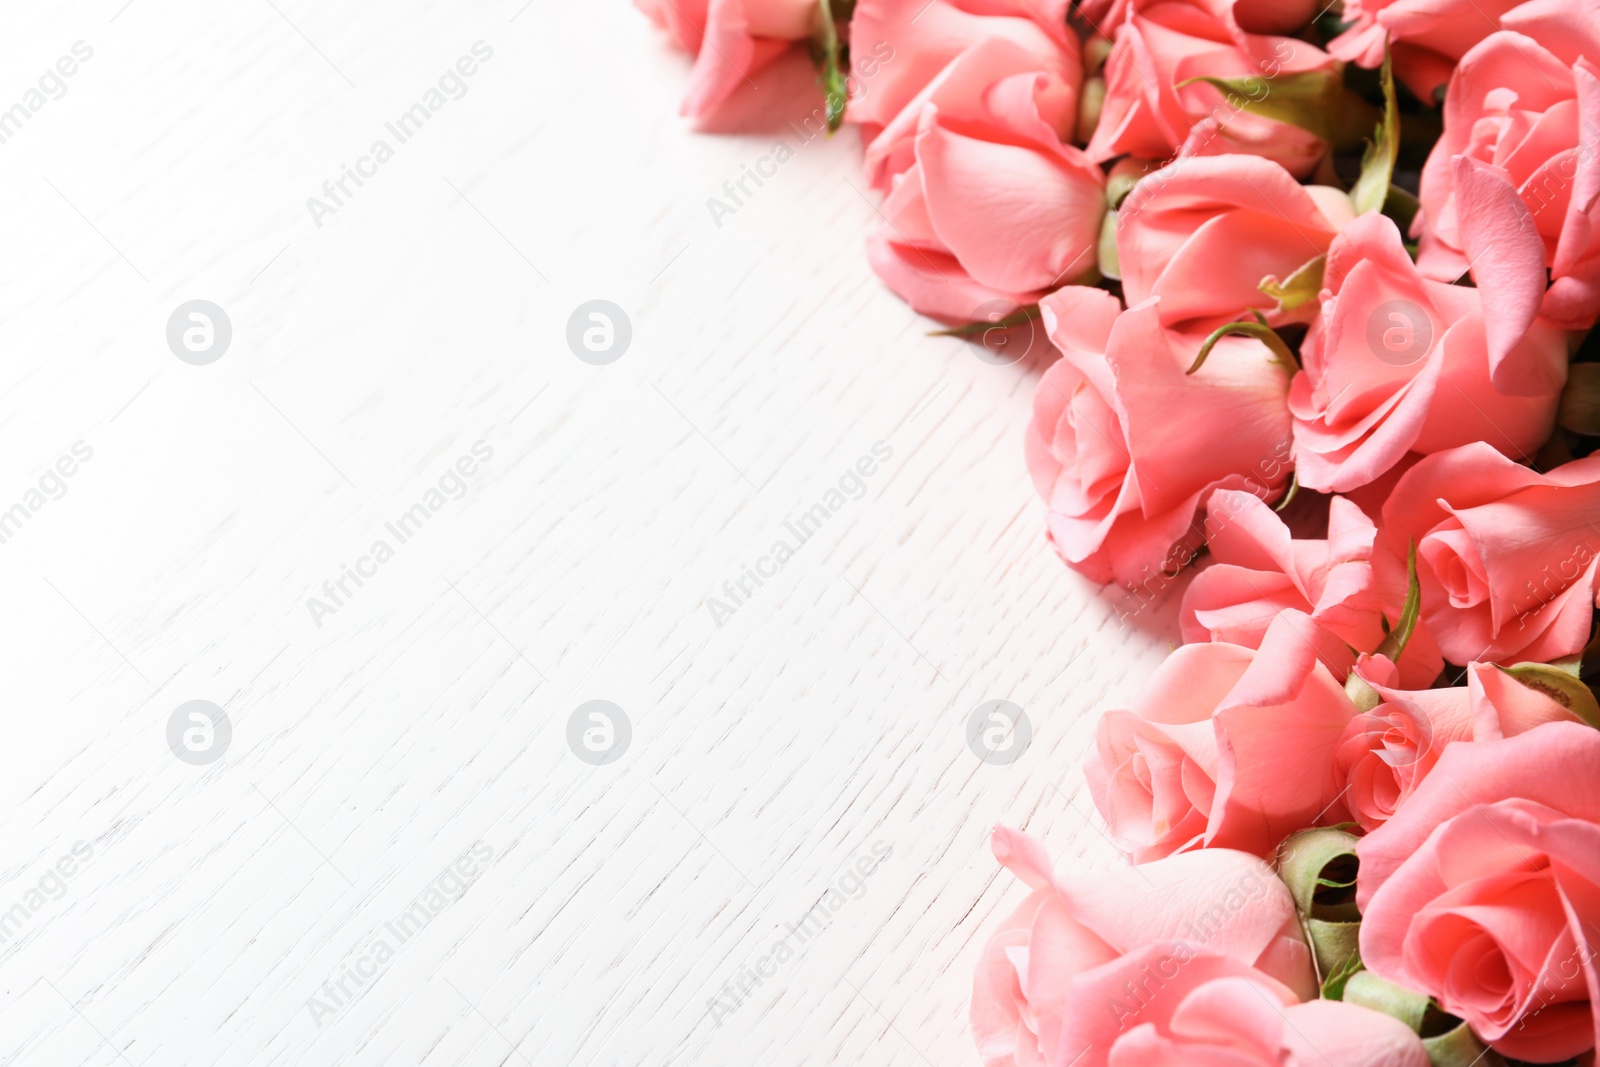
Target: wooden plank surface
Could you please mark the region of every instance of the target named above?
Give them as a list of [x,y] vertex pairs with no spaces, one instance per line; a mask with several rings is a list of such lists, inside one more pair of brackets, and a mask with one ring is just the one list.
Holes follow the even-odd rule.
[[[1077,771],[1098,709],[1127,697],[1168,646],[1170,611],[1129,617],[1051,556],[1020,453],[1037,365],[996,366],[930,329],[875,281],[861,247],[874,215],[853,135],[803,142],[773,125],[713,137],[692,133],[674,113],[688,64],[623,3],[98,0],[14,7],[0,46],[0,105],[29,111],[0,147],[4,191],[0,511],[21,507],[0,547],[7,741],[0,749],[0,1062],[24,1064],[958,1064],[975,1062],[964,1014],[971,970],[985,932],[1024,894],[983,847],[993,822],[1027,826],[1077,868],[1114,863]],[[1032,742],[1010,765],[981,762],[965,742],[973,709],[1002,698],[1026,709]],[[197,298],[226,311],[233,339],[215,363],[191,366],[168,349],[168,317]],[[624,309],[633,337],[619,360],[594,367],[568,349],[568,318],[596,298]],[[568,747],[569,718],[593,699],[622,708],[632,737],[618,760],[593,766]],[[195,699],[223,709],[232,734],[186,763],[169,746],[169,721]],[[705,202],[787,136],[795,153],[734,215],[714,219]],[[387,129],[479,43],[480,60],[404,143]],[[329,213],[306,206],[348,167],[372,172]],[[771,572],[723,619],[707,605],[756,566]],[[73,72],[28,97],[78,42],[93,52]],[[762,77],[763,94],[808,82],[793,66]],[[761,562],[781,539],[795,549],[781,567]]]

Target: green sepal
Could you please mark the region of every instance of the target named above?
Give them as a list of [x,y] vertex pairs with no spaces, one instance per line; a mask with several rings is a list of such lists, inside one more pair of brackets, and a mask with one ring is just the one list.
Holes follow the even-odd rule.
[[1120,260],[1117,242],[1117,230],[1118,216],[1116,211],[1107,211],[1103,218],[1097,246],[1097,264],[1102,277],[1121,280]]
[[1204,363],[1217,342],[1228,335],[1239,335],[1251,337],[1262,342],[1273,354],[1275,360],[1291,377],[1300,369],[1293,353],[1278,334],[1263,322],[1232,322],[1219,327],[1208,336],[1202,345],[1196,358],[1185,374],[1192,375],[1198,371]]
[[1342,1000],[1349,979],[1364,968],[1357,951],[1353,951],[1341,965],[1331,971],[1322,981],[1320,995],[1322,999],[1335,1000]]
[[1296,472],[1291,472],[1290,482],[1286,492],[1282,499],[1274,505],[1273,510],[1278,513],[1282,513],[1292,504],[1298,493],[1300,486]]
[[1518,663],[1512,666],[1499,668],[1523,685],[1545,694],[1591,726],[1600,727],[1600,706],[1592,689],[1575,674],[1571,664]]
[[1350,978],[1358,952],[1359,914],[1354,903],[1354,879],[1357,866],[1355,851],[1357,837],[1340,829],[1318,828],[1292,834],[1280,845],[1277,857],[1277,871],[1293,897],[1303,930],[1312,950],[1319,979],[1323,984]]
[[1505,1067],[1505,1062],[1499,1055],[1485,1047],[1464,1021],[1444,1034],[1423,1039],[1422,1043],[1428,1055],[1431,1067]]
[[1420,1033],[1431,1003],[1428,996],[1395,984],[1368,971],[1363,970],[1349,978],[1343,990],[1343,1000],[1384,1013],[1403,1022],[1414,1031]]
[[1278,302],[1278,311],[1292,311],[1317,298],[1321,290],[1326,262],[1326,255],[1319,255],[1305,263],[1280,282],[1276,276],[1269,275],[1262,279],[1258,287],[1261,291]]
[[1335,133],[1335,119],[1342,107],[1344,92],[1341,74],[1335,71],[1307,71],[1279,76],[1269,79],[1255,74],[1241,78],[1196,77],[1177,83],[1177,89],[1200,81],[1211,85],[1225,94],[1227,106],[1302,128],[1331,143]]
[[1414,537],[1408,545],[1407,564],[1408,588],[1399,622],[1389,632],[1374,654],[1386,657],[1397,664],[1416,627],[1420,611],[1420,586],[1416,563],[1416,545]]
[[1350,194],[1357,216],[1370,211],[1383,209],[1391,186],[1400,143],[1400,121],[1392,65],[1392,58],[1386,45],[1381,77],[1385,101],[1383,118],[1363,155],[1361,172]]
[[820,80],[825,96],[825,113],[829,136],[837,131],[842,124],[848,99],[848,91],[845,74],[841,67],[841,46],[831,0],[818,0],[819,14],[813,40],[813,58],[819,70]]
[[1346,679],[1345,692],[1361,715],[1370,712],[1382,702],[1382,697],[1377,690],[1353,671]]
[[1008,315],[991,322],[975,322],[949,328],[929,332],[928,336],[968,337],[981,335],[993,329],[1004,329],[1025,324],[1040,317],[1041,311],[1039,304],[1024,305]]

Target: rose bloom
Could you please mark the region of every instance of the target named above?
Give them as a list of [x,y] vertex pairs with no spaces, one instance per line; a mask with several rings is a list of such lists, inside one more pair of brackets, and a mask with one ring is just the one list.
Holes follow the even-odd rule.
[[1391,42],[1395,75],[1421,100],[1431,103],[1435,90],[1447,82],[1455,65],[1474,45],[1499,28],[1498,20],[1518,4],[1520,0],[1345,0],[1342,19],[1354,25],[1329,43],[1329,51],[1338,58],[1373,70],[1382,65],[1386,40]]
[[1267,857],[1288,834],[1320,823],[1336,823],[1344,817],[1338,803],[1343,786],[1332,770],[1334,752],[1357,710],[1343,686],[1319,659],[1319,630],[1306,614],[1284,609],[1270,625],[1258,650],[1221,642],[1182,645],[1160,665],[1130,710],[1107,711],[1098,722],[1095,747],[1084,765],[1092,796],[1116,843],[1137,863],[1195,848],[1228,847]]
[[636,6],[668,33],[674,45],[696,55],[688,89],[680,110],[685,116],[704,117],[717,109],[733,91],[783,53],[794,42],[811,38],[817,7],[815,0],[635,0]]
[[[858,87],[846,110],[850,121],[864,126],[869,137],[896,117],[951,61],[975,43],[994,38],[1009,41],[1031,56],[1029,69],[1048,73],[1070,88],[1074,101],[1082,79],[1081,44],[1066,22],[1069,0],[859,0],[851,17],[849,31],[854,79]],[[1064,135],[1072,133],[1070,121]]]
[[[1394,222],[1374,211],[1352,221],[1329,248],[1320,313],[1302,347],[1303,370],[1292,382],[1289,404],[1294,420],[1296,470],[1301,485],[1323,492],[1346,492],[1376,480],[1413,452],[1428,454],[1476,441],[1488,441],[1515,457],[1530,455],[1544,443],[1552,429],[1568,358],[1564,333],[1540,321],[1523,331],[1485,314],[1481,291],[1423,278],[1407,253]],[[1493,378],[1498,367],[1503,380],[1498,388]]]
[[1171,326],[1190,321],[1212,327],[1238,318],[1253,308],[1267,313],[1271,324],[1308,320],[1317,311],[1314,299],[1294,313],[1279,313],[1277,301],[1260,290],[1264,278],[1275,277],[1280,283],[1310,261],[1325,254],[1334,237],[1355,215],[1348,195],[1328,186],[1302,186],[1277,163],[1252,155],[1223,155],[1190,159],[1143,177],[1123,201],[1118,213],[1116,238],[1125,297],[1131,305],[1159,295],[1162,324]]
[[[1335,496],[1329,502],[1327,538],[1296,538],[1273,510],[1252,494],[1236,491],[1217,491],[1208,501],[1207,543],[1214,562],[1199,572],[1186,590],[1179,613],[1184,642],[1221,641],[1258,649],[1272,621],[1284,608],[1302,611],[1332,639],[1319,644],[1333,656],[1324,662],[1339,680],[1348,676],[1359,652],[1374,652],[1388,635],[1383,623],[1394,625],[1400,619],[1408,585],[1404,565],[1378,537],[1373,521],[1349,500]],[[1414,688],[1427,687],[1441,672],[1444,663],[1424,624],[1417,625],[1398,663],[1403,681]]]
[[1447,659],[1455,663],[1536,661],[1550,662],[1579,653],[1589,636],[1600,568],[1600,455],[1574,461],[1542,474],[1507,459],[1486,443],[1475,443],[1423,459],[1400,479],[1384,508],[1382,528],[1392,551],[1415,540],[1422,591],[1422,616]]
[[1419,1037],[1405,1024],[1387,1014],[1339,1001],[1317,1000],[1300,1003],[1283,998],[1283,990],[1252,976],[1218,978],[1195,986],[1170,1012],[1161,1004],[1144,1013],[1139,1024],[1114,1040],[1108,1060],[1100,1061],[1085,1057],[1080,1064],[1104,1062],[1110,1067],[1191,1067],[1213,1064],[1223,1067],[1366,1067],[1426,1067],[1431,1061]]
[[1075,286],[1060,290],[1040,302],[1048,334],[1063,355],[1041,378],[1025,443],[1028,468],[1038,493],[1047,502],[1050,539],[1065,561],[1094,580],[1133,585],[1177,556],[1192,555],[1203,537],[1195,519],[1202,502],[1216,489],[1245,489],[1266,496],[1276,495],[1288,477],[1287,376],[1257,341],[1235,336],[1220,340],[1199,372],[1187,375],[1204,335],[1162,329],[1154,299],[1122,312],[1115,298],[1102,290]]
[[992,842],[996,855],[1033,890],[984,947],[975,980],[970,1021],[985,1067],[1191,1067],[1200,1063],[1250,1067],[1426,1067],[1428,1060],[1417,1036],[1395,1019],[1354,1005],[1314,999],[1317,989],[1289,892],[1264,862],[1244,853],[1215,848],[1097,875],[1056,877],[1041,845],[1019,833],[997,828]]
[[1174,857],[1135,869],[1122,866],[1100,874],[1057,877],[1041,844],[1022,834],[997,826],[991,840],[996,857],[1033,890],[984,947],[974,982],[971,1023],[982,1061],[990,1067],[1065,1063],[1091,1045],[1094,1050],[1078,1066],[1104,1062],[1119,1033],[1147,1019],[1171,1015],[1187,992],[1215,978],[1252,977],[1285,1004],[1317,995],[1309,951],[1303,940],[1290,893],[1265,863],[1251,855],[1220,849]]
[[1381,696],[1383,702],[1350,722],[1335,754],[1338,775],[1349,785],[1343,802],[1364,830],[1373,831],[1397,812],[1436,765],[1445,748],[1456,741],[1490,741],[1517,735],[1549,721],[1580,721],[1566,707],[1495,666],[1475,662],[1467,668],[1467,686],[1425,689],[1398,689],[1391,664],[1380,660],[1364,662],[1359,673]]
[[1596,1047],[1597,1024],[1593,1001],[1600,984],[1596,958],[1600,927],[1600,730],[1558,721],[1503,740],[1454,744],[1445,749],[1437,765],[1395,815],[1358,843],[1357,903],[1361,910],[1360,953],[1366,966],[1381,977],[1436,998],[1444,1010],[1467,1021],[1473,1032],[1506,1057],[1543,1063],[1560,1062]]
[[1543,264],[1554,278],[1547,295],[1542,293],[1544,317],[1566,329],[1588,329],[1600,310],[1600,77],[1600,31],[1591,14],[1576,5],[1527,4],[1527,8],[1550,8],[1550,18],[1528,18],[1520,8],[1504,21],[1538,31],[1538,39],[1506,30],[1489,36],[1467,53],[1451,79],[1443,110],[1444,129],[1423,170],[1420,189],[1421,210],[1412,227],[1421,240],[1418,268],[1432,278],[1450,282],[1466,273],[1469,257],[1462,228],[1482,214],[1482,208],[1458,199],[1455,159],[1465,154],[1492,166],[1510,183],[1506,194],[1519,197],[1537,234]]
[[1249,113],[1229,102],[1223,92],[1207,83],[1180,84],[1195,77],[1257,78],[1262,94],[1270,93],[1272,78],[1315,71],[1336,73],[1334,58],[1312,45],[1298,39],[1246,33],[1237,26],[1228,8],[1201,0],[1167,0],[1134,5],[1115,31],[1115,46],[1105,65],[1106,96],[1097,125],[1087,147],[1090,157],[1101,162],[1126,154],[1149,158],[1243,153],[1271,157],[1297,176],[1309,174],[1325,151],[1326,142],[1300,127]]
[[1007,41],[991,38],[965,51],[874,141],[867,165],[888,177],[890,190],[882,206],[883,222],[868,240],[869,261],[881,278],[918,311],[947,321],[970,322],[995,303],[1016,307],[1036,302],[1044,293],[1095,268],[1097,239],[1106,208],[1103,172],[1076,147],[1063,143],[1059,131],[1070,126],[1076,96],[1056,76],[1036,70],[1026,52]]

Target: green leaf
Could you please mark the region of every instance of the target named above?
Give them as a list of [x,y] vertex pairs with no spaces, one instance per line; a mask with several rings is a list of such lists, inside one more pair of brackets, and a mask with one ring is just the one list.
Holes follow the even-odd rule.
[[1227,335],[1249,336],[1262,342],[1273,354],[1275,359],[1291,377],[1300,369],[1294,355],[1278,334],[1262,322],[1234,322],[1218,327],[1203,343],[1195,360],[1185,374],[1194,375],[1204,363],[1217,342]]
[[1292,311],[1317,298],[1321,290],[1326,262],[1326,255],[1320,255],[1303,264],[1281,282],[1274,274],[1264,277],[1257,288],[1278,302],[1278,311]]
[[1593,691],[1566,666],[1558,664],[1521,663],[1499,668],[1522,684],[1545,694],[1591,726],[1600,727],[1600,706]]
[[1177,89],[1201,81],[1224,92],[1226,106],[1305,129],[1323,139],[1331,141],[1335,131],[1334,121],[1341,109],[1344,92],[1341,74],[1333,71],[1308,71],[1269,78],[1253,74],[1242,78],[1195,77],[1177,84]]
[[1358,954],[1353,953],[1344,962],[1324,979],[1321,986],[1321,998],[1332,1000],[1342,1000],[1346,986],[1350,978],[1364,968]]
[[1363,156],[1361,173],[1350,193],[1357,214],[1383,209],[1392,181],[1400,144],[1400,123],[1391,57],[1386,47],[1381,77],[1385,100],[1384,116]]
[[1420,610],[1420,586],[1416,566],[1416,545],[1413,537],[1408,548],[1407,563],[1408,589],[1399,621],[1374,652],[1397,663],[1416,627]]
[[820,72],[820,79],[825,95],[825,111],[828,131],[831,136],[842,124],[848,97],[845,73],[841,67],[841,47],[832,3],[828,0],[819,0],[819,16],[813,42],[813,57]]
[[1039,318],[1042,311],[1037,303],[1020,307],[1013,313],[994,321],[982,321],[930,332],[928,336],[940,336],[963,337],[978,336],[995,329],[1004,329],[1021,325]]

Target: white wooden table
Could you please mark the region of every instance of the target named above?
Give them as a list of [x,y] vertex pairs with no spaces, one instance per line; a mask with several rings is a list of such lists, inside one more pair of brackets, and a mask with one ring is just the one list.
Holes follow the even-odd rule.
[[[1130,620],[1051,555],[1020,453],[1037,365],[991,366],[911,313],[871,276],[861,246],[872,218],[853,134],[809,143],[720,227],[704,201],[772,146],[774,132],[697,136],[674,114],[688,64],[620,0],[315,3],[304,0],[99,0],[9,6],[0,54],[2,120],[0,511],[6,741],[0,748],[0,1062],[27,1064],[971,1064],[965,1008],[981,939],[1024,892],[983,847],[994,821],[1030,827],[1068,864],[1112,864],[1077,771],[1097,709],[1128,696],[1167,647],[1171,608]],[[1033,740],[1015,763],[983,763],[965,742],[972,709],[1002,698],[1026,709]],[[580,361],[565,339],[575,308],[601,298],[626,311],[632,343],[608,366]],[[178,359],[167,342],[168,318],[192,299],[224,309],[232,341],[205,366]],[[595,766],[569,747],[569,718],[592,699],[622,708],[632,737],[617,759]],[[719,627],[707,603],[750,566],[770,573]],[[805,513],[818,528],[780,568],[760,561]],[[330,212],[307,208],[347,167],[367,173]],[[231,737],[184,713],[169,745],[169,722],[191,700],[223,709]],[[401,143],[387,127],[419,102],[429,117]],[[810,77],[792,68],[763,78],[765,93]],[[881,442],[870,476],[846,477]]]

